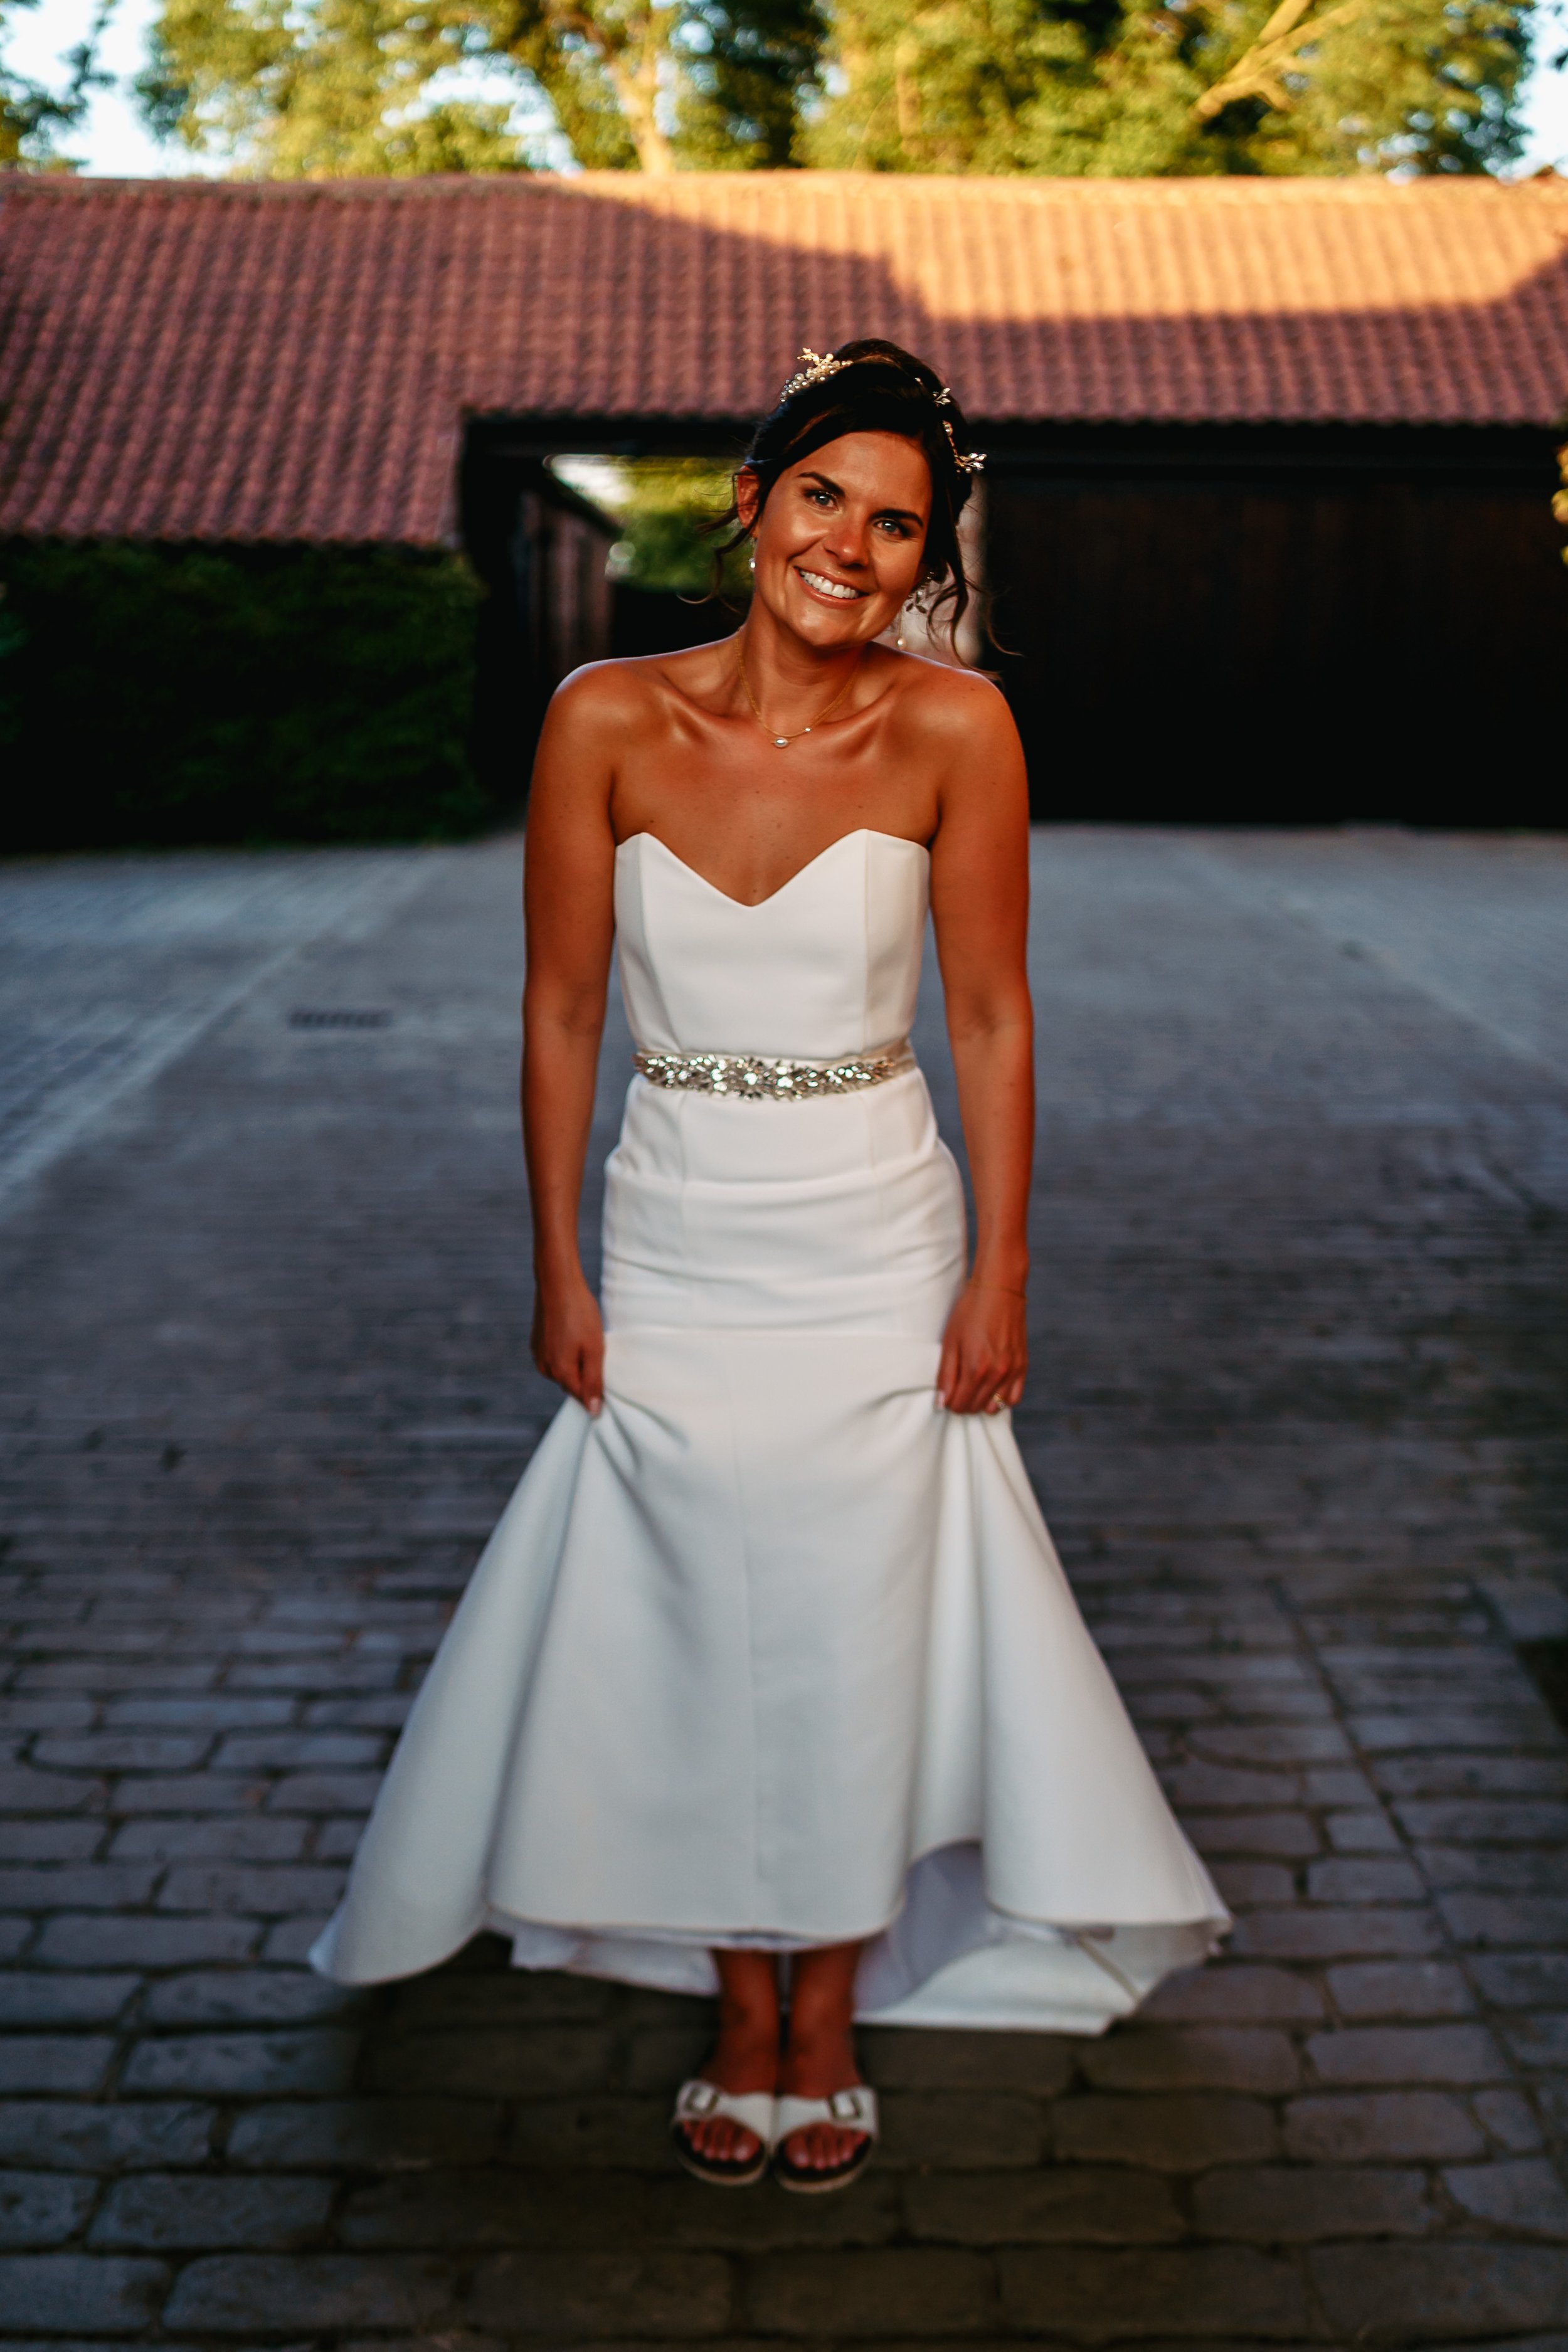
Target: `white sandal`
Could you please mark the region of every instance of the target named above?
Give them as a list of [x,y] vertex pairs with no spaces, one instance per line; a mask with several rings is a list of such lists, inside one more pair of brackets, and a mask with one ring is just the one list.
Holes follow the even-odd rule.
[[[826,2193],[846,2188],[867,2168],[879,2135],[878,2095],[867,2084],[857,2084],[816,2100],[781,2095],[775,2103],[773,2174],[782,2188],[798,2193]],[[818,2122],[850,2129],[862,2135],[859,2146],[839,2165],[826,2168],[797,2166],[785,2154],[785,2144],[792,2134]]]
[[[676,2101],[670,2128],[678,2159],[690,2175],[711,2185],[740,2188],[753,2185],[764,2176],[776,2139],[774,2095],[768,2093],[731,2095],[701,2077],[683,2083]],[[684,2126],[719,2117],[728,2118],[752,2133],[761,2144],[755,2154],[743,2158],[707,2157],[692,2146]]]

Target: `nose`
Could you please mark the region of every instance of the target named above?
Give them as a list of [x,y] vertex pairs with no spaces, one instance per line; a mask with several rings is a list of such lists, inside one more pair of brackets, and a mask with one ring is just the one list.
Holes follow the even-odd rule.
[[841,513],[835,517],[823,542],[826,554],[847,570],[864,569],[868,562],[868,534],[866,523],[847,513]]

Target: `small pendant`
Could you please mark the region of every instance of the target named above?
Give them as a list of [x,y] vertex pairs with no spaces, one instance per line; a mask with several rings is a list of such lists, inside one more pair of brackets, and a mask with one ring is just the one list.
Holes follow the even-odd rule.
[[783,736],[774,737],[776,748],[787,748],[789,738]]

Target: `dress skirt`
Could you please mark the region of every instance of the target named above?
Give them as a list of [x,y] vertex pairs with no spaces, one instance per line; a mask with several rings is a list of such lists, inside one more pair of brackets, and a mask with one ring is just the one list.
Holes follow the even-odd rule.
[[1223,1903],[1171,1813],[1072,1599],[1005,1416],[951,1416],[934,1399],[942,1333],[965,1267],[963,1191],[918,1070],[854,1095],[798,1104],[730,1100],[633,1082],[607,1180],[603,1298],[608,1340],[603,1413],[563,1404],[493,1534],[415,1707],[316,1964],[346,1982],[374,1981],[431,1967],[486,1927],[510,1937],[517,1960],[698,1993],[714,1988],[713,1946],[790,1948],[861,1940],[858,2013],[886,2022],[1096,2031],[1133,2006],[1167,1969],[1202,1958],[1226,1924]]

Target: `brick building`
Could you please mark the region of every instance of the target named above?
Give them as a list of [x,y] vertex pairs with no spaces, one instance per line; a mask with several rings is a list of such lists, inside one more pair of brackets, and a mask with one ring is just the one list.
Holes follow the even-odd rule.
[[466,547],[491,587],[481,686],[494,729],[525,728],[552,677],[608,641],[601,520],[553,481],[545,461],[563,453],[731,451],[802,346],[882,332],[918,349],[952,377],[987,451],[987,556],[998,667],[1029,743],[1041,812],[1076,815],[1409,816],[1492,822],[1542,814],[1529,751],[1561,703],[1568,591],[1549,506],[1568,391],[1568,184],[1331,181],[1065,182],[803,173],[591,175],[297,184],[118,184],[16,176],[0,195],[0,536]]

